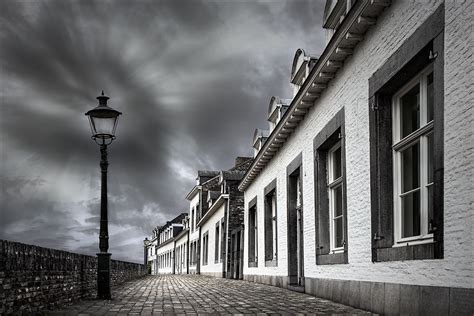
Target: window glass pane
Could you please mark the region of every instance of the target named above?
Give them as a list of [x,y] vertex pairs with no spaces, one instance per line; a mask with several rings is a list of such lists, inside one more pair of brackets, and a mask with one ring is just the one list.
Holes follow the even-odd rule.
[[434,95],[433,80],[433,73],[430,73],[427,78],[427,122],[429,122],[434,119],[433,118]]
[[420,201],[419,196],[421,192],[417,191],[408,194],[402,197],[402,220],[401,218],[402,226],[402,238],[420,235]]
[[334,217],[338,217],[338,216],[342,215],[342,208],[343,210],[342,203],[342,185],[337,186],[339,187],[334,188],[333,192],[334,196]]
[[428,161],[427,165],[428,171],[428,183],[432,183],[433,181],[434,170],[433,163],[433,134],[431,134],[427,136],[428,138]]
[[333,171],[333,178],[332,180],[338,179],[342,175],[341,160],[342,162],[341,155],[341,147],[338,148],[338,149],[333,152],[333,167],[332,165]]
[[417,85],[404,95],[400,98],[401,120],[401,139],[419,128],[420,106],[420,88],[418,83]]
[[402,171],[402,193],[406,192],[419,187],[419,143],[415,143],[415,144],[411,146],[406,149],[401,153]]
[[340,217],[334,220],[335,238],[335,243],[334,245],[336,248],[344,246],[343,245],[343,217]]

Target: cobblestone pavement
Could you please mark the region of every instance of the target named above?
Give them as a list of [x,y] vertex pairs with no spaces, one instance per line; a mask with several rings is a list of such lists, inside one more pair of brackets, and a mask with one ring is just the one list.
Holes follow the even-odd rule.
[[59,312],[49,312],[49,314],[60,315],[83,315],[92,314],[125,315],[178,314],[258,314],[296,314],[300,313],[309,314],[354,314],[367,313],[361,310],[330,301],[305,294],[267,285],[238,280],[221,279],[195,275],[164,275],[162,276],[150,276],[134,281],[128,282],[121,286],[113,289],[111,301],[104,301],[92,300],[82,301]]

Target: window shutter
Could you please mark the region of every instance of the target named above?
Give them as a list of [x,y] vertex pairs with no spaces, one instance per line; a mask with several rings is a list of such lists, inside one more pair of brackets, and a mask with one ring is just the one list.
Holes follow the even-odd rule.
[[327,173],[326,168],[327,160],[327,156],[325,150],[324,152],[318,151],[316,156],[317,178],[316,184],[317,188],[317,205],[318,209],[317,216],[317,248],[316,255],[322,255],[329,254],[330,250],[330,243],[329,220],[329,203],[327,185]]
[[[444,33],[440,32],[433,40],[433,50],[438,54],[434,62],[433,67],[434,101],[434,155],[433,159],[434,175],[434,190],[433,213],[433,221],[432,225],[435,244],[434,247],[434,258],[444,258],[444,213],[443,209],[444,201],[444,128],[444,50]],[[444,22],[444,12],[442,12],[442,17]]]
[[[373,249],[392,247],[393,243],[393,173],[392,142],[392,119],[391,98],[380,94],[375,96],[370,100],[371,108],[369,116],[370,126],[371,152],[371,194],[372,216],[372,229],[371,236]],[[374,251],[373,260],[376,261],[376,251]]]
[[265,245],[265,259],[266,261],[274,259],[273,258],[273,253],[272,246],[273,248],[272,233],[272,214],[271,195],[265,195],[264,200],[264,223]]

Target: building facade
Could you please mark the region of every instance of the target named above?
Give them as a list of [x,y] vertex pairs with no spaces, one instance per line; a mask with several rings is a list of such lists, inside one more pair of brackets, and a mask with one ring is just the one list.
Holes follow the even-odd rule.
[[237,157],[234,165],[231,169],[222,171],[208,171],[200,170],[196,179],[196,184],[187,195],[186,198],[189,202],[189,215],[184,213],[166,224],[155,229],[151,240],[145,239],[145,251],[150,268],[152,274],[200,274],[239,279],[243,278],[243,237],[244,199],[243,192],[238,190],[238,186],[253,159],[249,157]]
[[[473,151],[472,66],[471,34],[473,2],[464,1],[344,1],[327,1],[323,27],[327,29],[327,44],[320,57],[309,56],[302,50],[296,51],[290,79],[294,89],[293,99],[276,121],[269,121],[269,133],[255,133],[265,138],[239,187],[245,195],[244,279],[285,287],[384,314],[468,314],[473,312],[474,263],[472,247],[472,179],[474,167]],[[280,98],[272,98],[267,116],[272,118],[272,103]]]
[[158,226],[153,230],[151,239],[145,238],[144,245],[145,249],[144,251],[147,256],[146,260],[150,274],[154,275],[159,274],[175,273],[175,266],[174,259],[176,251],[176,243],[177,237],[181,237],[183,231],[186,231],[187,213],[182,213],[162,226]]

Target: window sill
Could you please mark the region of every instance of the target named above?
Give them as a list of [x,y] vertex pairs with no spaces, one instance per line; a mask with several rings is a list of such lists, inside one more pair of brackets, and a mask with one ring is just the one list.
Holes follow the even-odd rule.
[[269,260],[265,261],[265,267],[276,267],[278,266],[278,262],[277,259],[272,259],[274,260]]
[[437,243],[431,240],[427,240],[427,241],[416,244],[410,243],[410,245],[405,245],[401,244],[396,246],[395,245],[391,247],[374,249],[376,254],[374,262],[402,261],[411,260],[439,259],[442,257],[435,255],[435,250]]
[[248,262],[248,267],[250,268],[254,268],[258,267],[258,263],[256,262],[250,261],[252,262]]
[[402,247],[419,245],[432,243],[434,242],[433,238],[433,234],[428,234],[430,235],[422,236],[417,236],[416,238],[412,238],[403,240],[404,239],[400,240],[393,245],[393,247]]
[[316,264],[319,265],[323,265],[342,264],[347,264],[348,262],[348,257],[347,252],[340,252],[338,253],[320,254],[316,256]]

